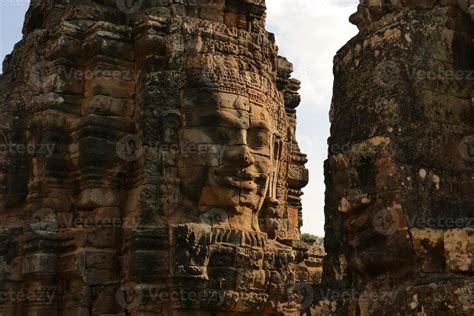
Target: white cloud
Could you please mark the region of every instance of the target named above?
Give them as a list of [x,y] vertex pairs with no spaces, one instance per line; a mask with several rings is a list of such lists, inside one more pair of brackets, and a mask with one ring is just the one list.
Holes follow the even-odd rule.
[[332,71],[334,55],[345,43],[357,33],[357,28],[348,22],[349,16],[355,11],[359,0],[267,0],[267,28],[274,33],[280,50],[280,54],[288,58],[294,65],[295,71],[294,76],[302,81],[302,103],[298,109],[298,138],[303,151],[308,154],[309,161],[307,165],[310,171],[310,183],[304,190],[303,203],[304,231],[324,236],[324,193],[325,189],[323,171],[323,164],[327,154],[326,146],[329,133],[329,120],[328,116],[332,94],[333,76]]

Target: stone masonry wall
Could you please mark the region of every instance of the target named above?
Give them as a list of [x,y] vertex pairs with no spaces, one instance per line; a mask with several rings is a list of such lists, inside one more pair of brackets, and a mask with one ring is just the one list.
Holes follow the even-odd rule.
[[313,311],[317,315],[472,315],[474,308],[473,296],[474,210],[474,110],[473,103],[474,67],[474,27],[465,4],[457,1],[363,1],[350,21],[359,27],[360,33],[338,52],[334,66],[335,77],[334,94],[330,115],[332,124],[329,148],[348,148],[343,152],[331,152],[326,163],[326,239],[322,291],[317,291]]

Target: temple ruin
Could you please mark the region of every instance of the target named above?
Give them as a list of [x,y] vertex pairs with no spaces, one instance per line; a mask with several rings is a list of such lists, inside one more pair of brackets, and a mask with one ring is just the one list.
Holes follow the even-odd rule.
[[308,182],[307,158],[296,140],[296,109],[300,102],[300,82],[292,77],[292,64],[278,53],[274,35],[265,30],[265,0],[33,0],[24,21],[23,38],[3,62],[0,91],[0,315],[75,316],[106,315],[473,315],[474,295],[474,105],[474,2],[466,0],[363,0],[350,20],[360,32],[336,54],[334,92],[330,115],[332,124],[329,147],[348,150],[330,151],[326,163],[325,252],[300,240],[302,221],[301,191]]
[[22,302],[10,298],[0,302],[0,314],[11,315],[212,315],[234,313],[299,314],[298,294],[320,274],[321,257],[307,254],[309,246],[299,240],[302,221],[300,196],[302,188],[307,184],[306,156],[300,152],[295,135],[299,82],[291,78],[292,64],[278,54],[274,36],[265,30],[265,5],[263,0],[213,1],[186,1],[168,0],[145,2],[71,0],[67,1],[34,1],[27,12],[21,41],[6,59],[1,80],[1,126],[3,143],[33,149],[8,151],[1,157],[0,268],[1,290],[7,293],[23,292],[31,296]]
[[314,315],[472,315],[474,308],[474,220],[474,109],[473,105],[474,71],[474,26],[467,9],[467,3],[455,1],[361,1],[358,10],[350,19],[359,29],[359,34],[345,45],[336,55],[334,68],[335,78],[333,99],[330,116],[332,121],[330,147],[345,145],[350,150],[330,154],[326,164],[325,248],[327,255],[324,260],[323,279],[313,311]]

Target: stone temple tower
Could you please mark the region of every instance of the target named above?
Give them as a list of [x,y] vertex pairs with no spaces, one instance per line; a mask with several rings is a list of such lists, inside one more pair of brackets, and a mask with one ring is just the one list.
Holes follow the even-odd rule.
[[325,246],[327,253],[324,262],[322,292],[331,295],[317,297],[314,310],[317,315],[472,315],[474,311],[474,220],[474,113],[473,100],[474,78],[474,25],[468,12],[474,13],[473,1],[450,1],[364,0],[350,20],[359,27],[359,34],[345,45],[337,54],[334,67],[335,79],[331,116],[331,148],[350,148],[346,151],[330,152],[325,168],[327,189],[326,198]]
[[0,315],[159,315],[298,314],[305,302],[298,298],[317,269],[317,260],[306,255],[307,246],[299,240],[302,222],[300,196],[308,180],[305,155],[300,152],[295,135],[299,82],[291,77],[292,65],[278,54],[273,35],[265,30],[265,4],[263,0],[147,0],[133,2],[118,0],[36,0],[31,3],[23,28],[23,38],[4,62],[0,85],[0,122],[2,149],[0,161],[0,292],[9,294],[0,300]]

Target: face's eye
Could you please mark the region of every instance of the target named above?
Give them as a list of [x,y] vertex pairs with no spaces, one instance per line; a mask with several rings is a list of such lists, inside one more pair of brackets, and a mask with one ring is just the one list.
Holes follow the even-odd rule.
[[268,130],[264,129],[249,129],[248,132],[247,137],[247,141],[248,145],[252,148],[259,149],[264,148],[269,146],[270,142],[270,133]]
[[231,139],[230,131],[228,128],[227,130],[224,128],[218,127],[216,128],[209,128],[208,130],[208,134],[212,140],[213,139],[216,143],[221,144],[225,144],[229,143]]

